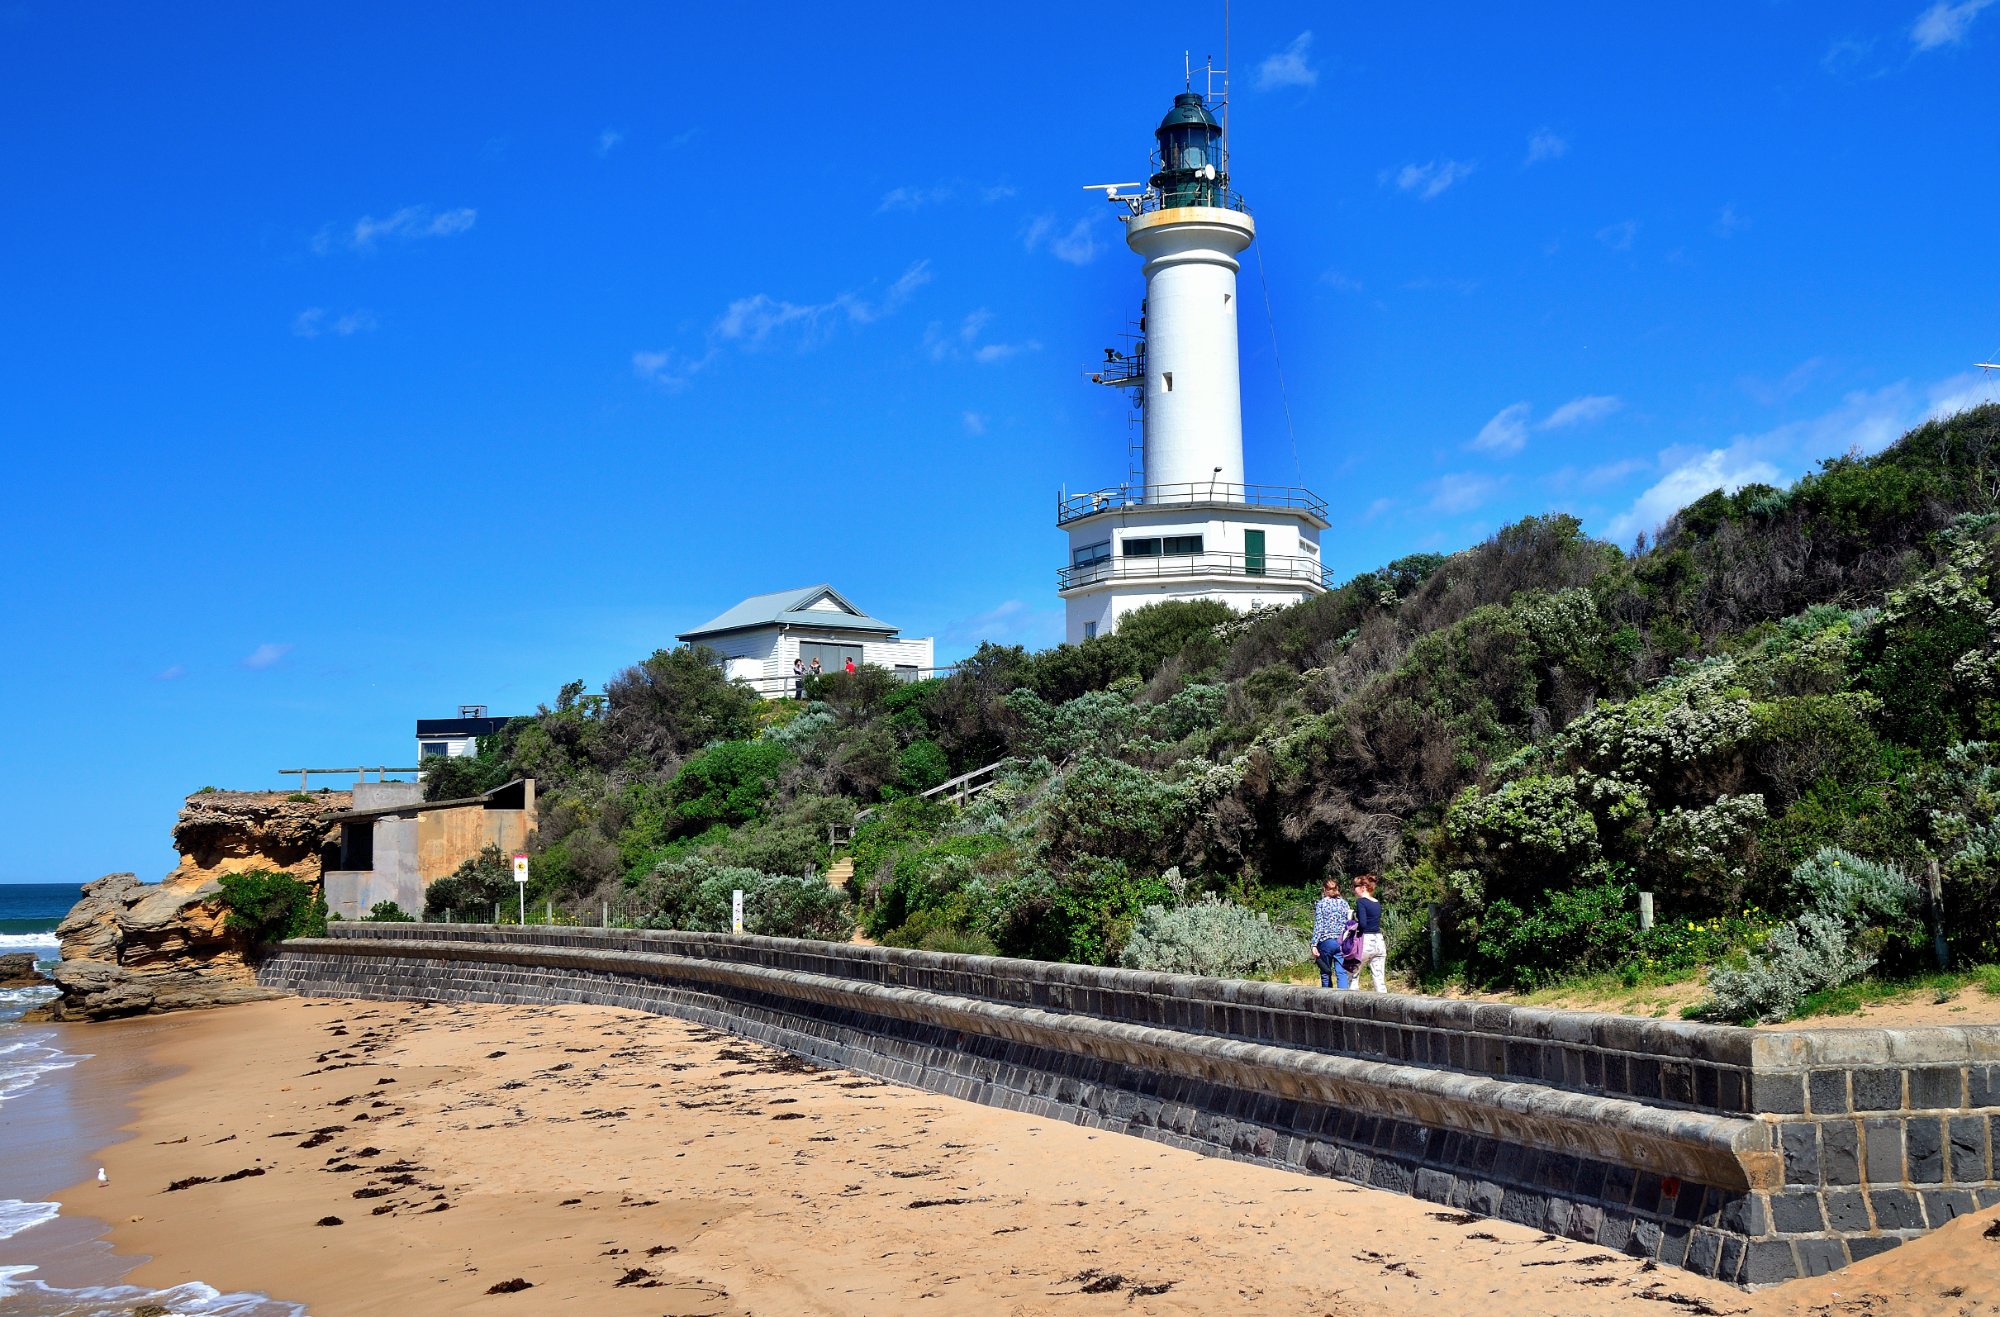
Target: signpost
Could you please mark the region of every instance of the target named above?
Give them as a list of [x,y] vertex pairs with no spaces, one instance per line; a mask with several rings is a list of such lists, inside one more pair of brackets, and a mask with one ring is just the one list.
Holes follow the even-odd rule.
[[736,934],[742,934],[744,930],[743,903],[743,893],[741,889],[737,889],[733,891],[732,904],[732,932]]
[[529,859],[526,853],[518,853],[513,856],[513,873],[518,889],[520,905],[520,923],[525,927],[525,892],[529,874]]

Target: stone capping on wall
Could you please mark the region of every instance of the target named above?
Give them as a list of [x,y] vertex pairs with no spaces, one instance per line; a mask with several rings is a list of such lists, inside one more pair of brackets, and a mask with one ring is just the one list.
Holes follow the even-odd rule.
[[953,1029],[1279,1097],[1347,1109],[1371,1110],[1439,1129],[1460,1131],[1551,1152],[1615,1162],[1730,1189],[1777,1188],[1781,1168],[1768,1125],[1753,1120],[1662,1109],[1636,1102],[1553,1090],[1540,1085],[1332,1055],[970,998],[755,965],[626,950],[496,945],[468,940],[370,939],[345,933],[337,942],[292,941],[285,948],[307,954],[323,949],[353,954],[563,967],[657,978],[696,988],[717,986],[812,1002],[824,1007]]

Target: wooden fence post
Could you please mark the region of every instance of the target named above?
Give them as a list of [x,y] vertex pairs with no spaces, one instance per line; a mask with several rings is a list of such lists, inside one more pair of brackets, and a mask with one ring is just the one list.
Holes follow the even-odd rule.
[[1935,954],[1939,970],[1943,971],[1949,968],[1949,954],[1944,931],[1943,916],[1943,898],[1940,868],[1936,857],[1930,857],[1927,862],[1928,895],[1929,912],[1932,925]]
[[1642,932],[1649,930],[1654,926],[1654,893],[1641,891],[1638,895],[1640,928]]
[[1439,973],[1441,966],[1441,926],[1438,903],[1430,903],[1428,909],[1428,929],[1431,969],[1434,974]]

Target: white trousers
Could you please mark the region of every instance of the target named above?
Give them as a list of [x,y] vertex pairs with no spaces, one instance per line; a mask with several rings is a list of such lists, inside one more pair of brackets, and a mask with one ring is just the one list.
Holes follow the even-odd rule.
[[[1386,945],[1381,934],[1364,934],[1361,943],[1361,961],[1370,974],[1374,989],[1378,993],[1386,993]],[[1360,988],[1360,975],[1358,971],[1350,978],[1350,989]]]

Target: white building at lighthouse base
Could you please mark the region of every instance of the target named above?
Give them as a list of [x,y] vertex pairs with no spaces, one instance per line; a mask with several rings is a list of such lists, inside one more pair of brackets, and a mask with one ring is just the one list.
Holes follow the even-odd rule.
[[1165,600],[1214,599],[1244,613],[1257,606],[1277,607],[1297,603],[1329,588],[1320,557],[1319,533],[1328,527],[1325,503],[1307,491],[1282,487],[1206,484],[1149,487],[1141,491],[1123,487],[1059,498],[1058,524],[1069,536],[1070,564],[1059,571],[1058,590],[1066,605],[1065,640],[1072,644],[1112,632],[1125,613]]

